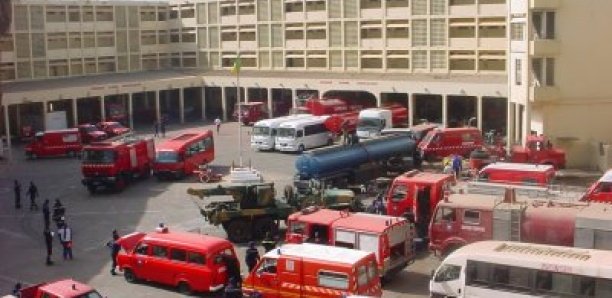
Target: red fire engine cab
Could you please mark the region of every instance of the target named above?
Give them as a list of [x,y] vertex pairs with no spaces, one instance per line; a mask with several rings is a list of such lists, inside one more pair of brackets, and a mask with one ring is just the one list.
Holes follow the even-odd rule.
[[542,135],[532,135],[527,137],[526,146],[524,147],[518,145],[512,147],[511,154],[511,162],[541,164],[548,164],[552,165],[557,169],[565,168],[566,159],[564,151],[553,146],[549,139]]
[[600,179],[591,185],[581,200],[585,201],[606,202],[612,202],[612,170],[608,170]]
[[104,187],[111,188],[120,191],[130,182],[137,178],[146,178],[150,176],[155,154],[154,141],[149,138],[140,138],[128,135],[116,137],[102,142],[95,142],[85,146],[83,149],[83,155],[81,169],[83,176],[82,183],[86,186],[90,193],[95,193],[98,187]]

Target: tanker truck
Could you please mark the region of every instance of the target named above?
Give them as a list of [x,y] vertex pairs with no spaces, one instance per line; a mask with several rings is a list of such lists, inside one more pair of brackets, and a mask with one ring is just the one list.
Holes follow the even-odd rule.
[[295,162],[296,172],[294,179],[294,184],[298,189],[310,184],[314,181],[322,188],[326,188],[330,186],[345,187],[350,184],[361,183],[372,180],[378,177],[402,173],[409,169],[420,166],[420,161],[414,139],[407,135],[390,135],[361,142],[351,145],[339,145],[310,151],[302,154]]
[[516,195],[514,189],[507,189],[502,199],[497,195],[467,194],[453,194],[438,203],[429,228],[429,247],[435,254],[444,256],[462,246],[474,242],[486,240],[517,241],[531,243],[586,248],[612,250],[612,214],[612,209],[609,204],[575,202],[555,200],[539,200]]

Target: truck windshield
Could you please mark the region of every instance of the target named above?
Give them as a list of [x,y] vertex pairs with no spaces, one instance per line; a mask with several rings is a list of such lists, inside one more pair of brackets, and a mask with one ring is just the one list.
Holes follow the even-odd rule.
[[270,135],[270,128],[268,127],[259,126],[255,126],[254,128],[253,126],[253,130],[252,134],[256,136],[266,136]]
[[358,122],[358,126],[359,128],[368,129],[380,129],[383,127],[382,122],[382,120],[377,118],[360,118]]
[[102,298],[102,296],[96,291],[92,291],[78,296],[73,297],[76,298]]
[[178,161],[178,155],[176,152],[170,151],[159,151],[157,152],[156,153],[156,162],[161,163],[173,163]]
[[295,129],[293,128],[279,128],[277,134],[280,137],[294,137],[295,133]]
[[83,153],[83,162],[86,163],[113,163],[115,159],[115,152],[111,150],[85,150]]

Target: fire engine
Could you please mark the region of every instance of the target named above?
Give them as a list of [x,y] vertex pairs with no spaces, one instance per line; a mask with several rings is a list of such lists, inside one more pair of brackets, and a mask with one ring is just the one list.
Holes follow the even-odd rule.
[[137,178],[146,178],[150,176],[155,154],[154,141],[149,138],[140,138],[128,135],[116,137],[105,141],[92,143],[84,147],[81,169],[83,176],[82,183],[86,186],[90,193],[95,193],[98,187],[108,187],[120,191],[131,181]]
[[525,147],[517,146],[512,147],[511,152],[511,156],[510,158],[512,162],[543,164],[548,164],[553,165],[556,169],[565,168],[566,159],[565,158],[565,153],[563,150],[553,147],[553,146],[549,139],[542,135],[532,135],[527,137],[527,139]]
[[404,218],[364,213],[353,213],[346,211],[320,209],[315,206],[311,206],[289,216],[287,221],[288,229],[285,238],[286,243],[296,243],[309,242],[362,250],[375,253],[380,276],[385,279],[402,270],[414,261],[415,255],[413,244],[413,232],[410,223]]
[[489,240],[516,241],[553,245],[612,250],[612,211],[609,204],[574,202],[559,199],[553,200],[532,199],[525,196],[517,196],[513,188],[507,188],[502,200],[497,195],[467,194],[453,194],[448,198],[438,204],[429,228],[430,238],[430,247],[436,254],[445,255],[464,245],[478,241]]

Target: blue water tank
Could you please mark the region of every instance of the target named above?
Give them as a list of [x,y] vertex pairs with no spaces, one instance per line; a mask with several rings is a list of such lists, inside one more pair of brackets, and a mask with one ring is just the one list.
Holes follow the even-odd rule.
[[379,161],[387,159],[394,156],[413,156],[413,153],[416,147],[415,141],[408,135],[391,135],[391,136],[369,140],[360,143],[360,145],[364,147],[368,153],[370,161]]
[[368,153],[361,145],[347,146],[340,145],[314,150],[304,153],[296,160],[295,164],[297,173],[300,179],[308,179],[316,177],[324,177],[324,176],[355,168],[368,161]]

